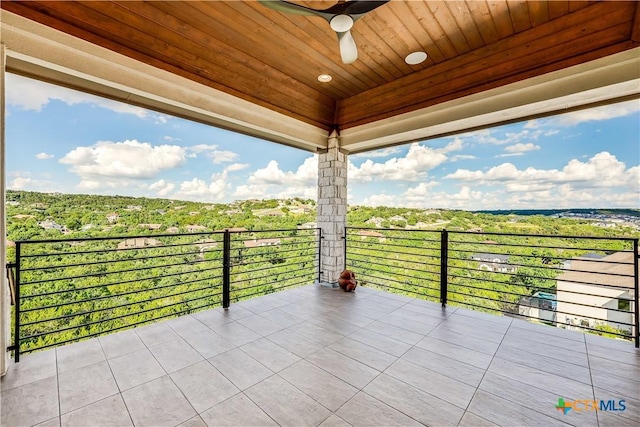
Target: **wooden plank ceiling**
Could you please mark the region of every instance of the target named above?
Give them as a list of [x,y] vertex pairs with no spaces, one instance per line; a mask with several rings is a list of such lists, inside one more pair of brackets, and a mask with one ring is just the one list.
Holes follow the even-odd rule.
[[[348,66],[341,62],[336,35],[322,18],[280,13],[254,1],[4,1],[0,5],[4,9],[133,58],[325,129],[343,129],[386,118],[630,49],[640,45],[640,3],[628,2],[478,0],[466,1],[391,1],[358,20],[351,30],[359,51],[358,60]],[[425,51],[429,58],[420,65],[406,65],[404,57],[414,51]],[[295,3],[318,9],[330,8],[336,1],[308,1]],[[330,83],[320,83],[316,77],[324,72],[334,77]]]

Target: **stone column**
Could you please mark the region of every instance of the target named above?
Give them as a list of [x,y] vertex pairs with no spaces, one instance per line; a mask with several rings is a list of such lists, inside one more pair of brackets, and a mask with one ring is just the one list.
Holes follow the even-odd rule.
[[344,236],[346,223],[347,203],[347,155],[340,151],[339,137],[337,132],[333,130],[328,139],[328,150],[319,154],[318,171],[317,225],[322,231],[321,252],[322,284],[336,286],[340,274],[345,267],[344,250]]

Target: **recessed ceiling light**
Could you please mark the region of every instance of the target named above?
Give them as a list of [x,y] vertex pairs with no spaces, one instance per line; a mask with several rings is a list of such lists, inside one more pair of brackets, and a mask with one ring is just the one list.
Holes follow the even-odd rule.
[[418,51],[416,52],[411,53],[405,58],[405,62],[410,65],[416,65],[421,63],[427,59],[427,53],[426,53],[422,51]]
[[317,77],[318,81],[323,82],[329,82],[332,80],[332,76],[331,76],[327,74],[322,74]]

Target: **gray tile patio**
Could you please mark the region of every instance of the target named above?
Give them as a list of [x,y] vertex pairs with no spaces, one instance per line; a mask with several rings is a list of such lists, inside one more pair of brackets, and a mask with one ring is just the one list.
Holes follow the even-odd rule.
[[[315,285],[311,285],[231,305],[229,310],[216,309],[41,352],[23,355],[2,379],[1,426],[324,426],[496,426],[627,426],[640,425],[640,352],[632,344],[452,307],[443,309],[437,304],[361,287],[351,294]],[[625,400],[625,411],[570,411],[567,415],[555,408],[559,397],[569,400]]]

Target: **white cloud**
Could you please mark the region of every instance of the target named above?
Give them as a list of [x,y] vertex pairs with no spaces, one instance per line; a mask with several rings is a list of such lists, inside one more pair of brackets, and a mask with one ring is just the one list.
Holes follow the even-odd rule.
[[67,153],[59,162],[70,165],[70,171],[78,175],[84,180],[97,181],[97,177],[140,179],[152,178],[162,171],[173,169],[183,165],[186,160],[185,152],[183,148],[173,145],[165,145],[153,146],[148,143],[142,143],[135,140],[128,140],[121,142],[102,141],[87,147],[81,146]]
[[570,160],[562,170],[553,169],[547,170],[537,169],[530,167],[520,171],[512,163],[506,163],[490,168],[487,172],[461,169],[444,177],[448,179],[453,179],[463,181],[474,181],[479,184],[498,185],[504,185],[508,191],[521,191],[521,184],[553,184],[557,185],[566,183],[585,188],[613,187],[628,186],[638,191],[638,167],[627,168],[625,164],[608,152],[600,152],[585,162],[575,159]]
[[380,206],[398,206],[400,202],[399,197],[394,195],[380,194],[375,194],[364,199],[362,205],[375,207]]
[[50,102],[54,100],[61,101],[68,105],[74,105],[83,103],[93,105],[123,114],[131,114],[143,119],[151,119],[158,123],[165,123],[169,116],[150,111],[139,107],[77,91],[36,80],[31,79],[13,74],[6,74],[6,104],[26,110],[40,111]]
[[248,179],[249,184],[291,185],[299,184],[310,185],[315,185],[317,181],[318,161],[318,156],[314,155],[305,159],[295,172],[291,171],[286,172],[281,170],[277,161],[271,160],[265,168],[256,170]]
[[507,132],[501,137],[497,135],[498,131],[495,129],[486,129],[475,131],[460,135],[461,138],[469,139],[474,142],[482,144],[504,145],[511,144],[516,144],[525,141],[529,141],[536,140],[546,132],[542,129],[538,129],[538,125],[530,124],[536,122],[528,122],[523,128],[523,129],[517,132]]
[[[211,159],[215,164],[226,163],[234,161],[238,156],[238,154],[234,152],[226,150],[219,150],[217,145],[200,144],[192,146],[185,148],[190,152],[199,154],[202,153]],[[189,157],[196,157],[193,155]]]
[[268,163],[266,167],[256,170],[247,180],[247,184],[238,186],[232,194],[233,198],[289,198],[298,197],[316,199],[317,193],[318,155],[314,155],[306,158],[300,166],[294,171],[283,171],[280,167],[277,161],[273,160]]
[[459,161],[462,160],[467,160],[476,159],[477,157],[473,155],[456,155],[452,157],[451,157],[450,161],[453,162]]
[[614,118],[621,117],[633,114],[638,114],[640,111],[640,101],[636,99],[620,103],[608,105],[576,111],[556,116],[550,119],[551,122],[566,126],[573,126],[584,122],[608,120]]
[[13,190],[39,191],[44,192],[59,191],[58,185],[50,180],[33,178],[29,172],[20,172],[14,175],[14,178],[7,182],[7,188]]
[[16,177],[8,184],[8,188],[14,190],[23,190],[31,188],[33,188],[36,181],[29,177]]
[[251,165],[247,164],[234,163],[226,167],[225,168],[224,170],[229,172],[233,172],[245,169],[249,167]]
[[163,179],[155,182],[149,186],[149,189],[156,192],[157,195],[161,197],[166,197],[175,188],[175,184],[168,182]]
[[266,190],[267,186],[257,185],[238,185],[232,195],[237,198],[259,198],[257,199],[265,198]]
[[349,161],[348,170],[349,180],[357,182],[365,182],[385,180],[394,181],[416,181],[425,177],[428,171],[438,166],[447,160],[446,155],[431,148],[416,143],[412,143],[405,157],[399,158],[392,158],[383,163],[375,163],[369,159],[364,162],[358,167]]
[[180,185],[180,189],[172,197],[180,200],[187,200],[207,202],[218,202],[224,200],[230,187],[228,180],[227,173],[224,171],[220,173],[214,173],[211,177],[210,181],[206,182],[199,178],[194,178],[190,181],[183,181]]
[[458,151],[462,149],[464,145],[463,141],[460,137],[456,137],[444,147],[435,151],[442,153],[448,153],[454,151]]
[[36,159],[41,160],[46,160],[55,157],[53,154],[49,154],[45,152],[42,152],[35,155]]
[[369,206],[391,206],[417,208],[433,208],[464,209],[473,210],[478,209],[496,207],[494,198],[479,191],[474,191],[468,186],[462,186],[458,192],[449,193],[444,191],[434,192],[432,190],[438,183],[431,182],[429,183],[421,183],[415,187],[407,189],[404,193],[397,195],[378,194],[365,198],[362,204]]
[[522,153],[532,151],[539,150],[541,147],[532,143],[518,143],[513,145],[505,147],[505,151],[509,152],[510,153]]

